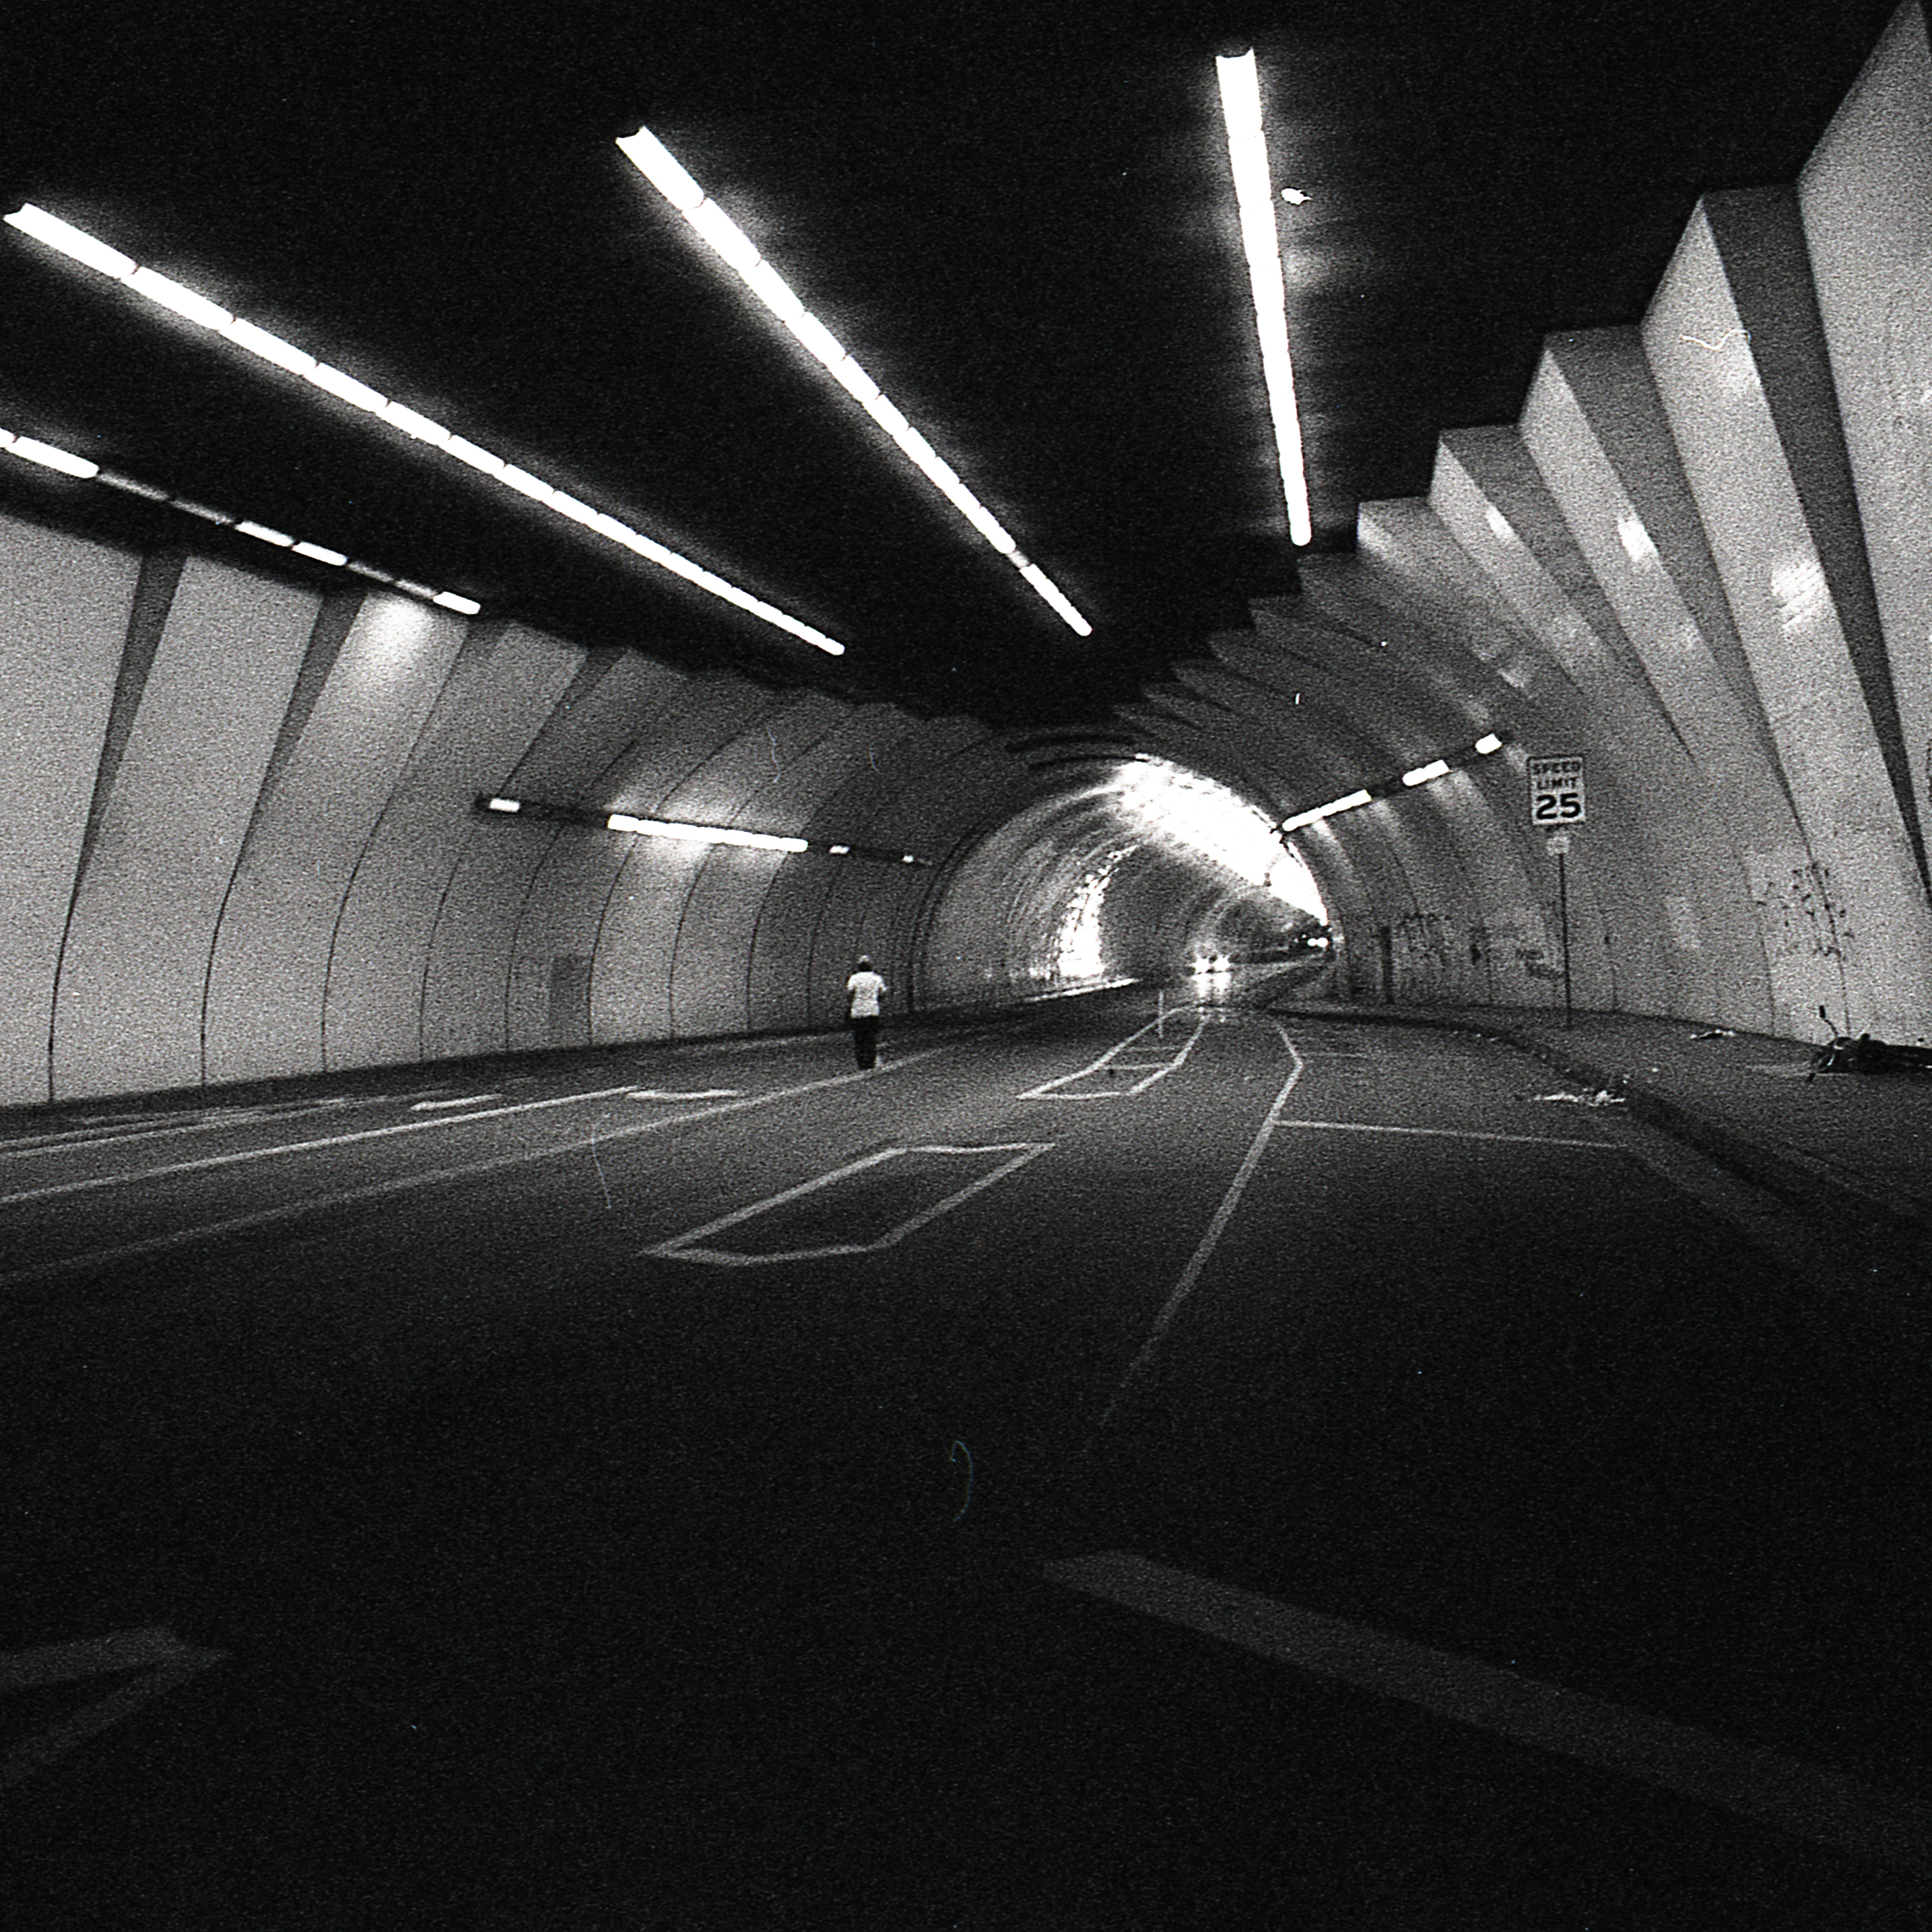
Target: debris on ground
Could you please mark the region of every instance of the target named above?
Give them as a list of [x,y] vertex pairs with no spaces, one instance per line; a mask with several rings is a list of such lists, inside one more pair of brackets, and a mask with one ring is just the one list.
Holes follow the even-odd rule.
[[1737,1037],[1736,1030],[1722,1028],[1714,1028],[1693,1033],[1690,1036],[1692,1040],[1697,1041],[1720,1038],[1726,1039]]

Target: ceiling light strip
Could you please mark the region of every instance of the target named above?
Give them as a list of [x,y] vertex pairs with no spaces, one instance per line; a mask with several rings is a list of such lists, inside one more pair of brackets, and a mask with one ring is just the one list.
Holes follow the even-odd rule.
[[1090,636],[1093,626],[1048,578],[1019,552],[1015,540],[801,300],[725,212],[716,203],[648,128],[616,142],[616,146],[758,299],[891,436],[896,446],[995,551],[1010,562],[1036,593],[1079,636]]
[[1352,792],[1325,804],[1293,815],[1282,821],[1278,829],[1284,835],[1429,783],[1500,752],[1510,740],[1507,736],[1490,731],[1462,750],[1428,761],[1394,778]]
[[268,544],[335,567],[346,568],[465,616],[478,615],[482,606],[475,600],[394,577],[352,560],[344,554],[295,537],[250,520],[235,518],[118,473],[51,444],[0,429],[0,450],[82,480],[94,480],[128,494],[180,509],[218,526],[227,527]]
[[929,868],[930,862],[912,854],[837,843],[819,845],[800,837],[682,821],[668,821],[634,814],[523,800],[510,796],[486,794],[478,796],[475,806],[478,814],[516,817],[540,822],[564,823],[633,836],[798,854],[815,850],[831,856],[857,856],[878,862]]
[[617,520],[591,508],[342,371],[152,270],[30,202],[4,218],[6,222],[75,261],[107,276],[157,304],[449,456],[568,520],[577,523],[699,588],[831,656],[843,655],[844,645]]
[[1264,377],[1273,418],[1290,535],[1297,546],[1308,545],[1312,536],[1300,424],[1286,321],[1286,293],[1255,53],[1251,50],[1238,57],[1217,57],[1217,75]]

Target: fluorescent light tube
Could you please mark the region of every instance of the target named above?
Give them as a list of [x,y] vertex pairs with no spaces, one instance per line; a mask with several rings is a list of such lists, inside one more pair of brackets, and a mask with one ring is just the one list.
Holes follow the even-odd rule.
[[347,555],[305,541],[296,542],[293,547],[296,554],[338,568],[345,566],[348,561]]
[[646,128],[640,128],[634,135],[619,140],[616,144],[676,210],[688,214],[705,200],[704,191],[660,141]]
[[731,268],[747,278],[761,259],[757,249],[734,220],[714,202],[706,199],[695,208],[686,212],[686,219]]
[[430,600],[433,603],[466,616],[475,616],[480,613],[481,606],[478,602],[448,591],[436,592]]
[[84,480],[94,478],[98,473],[98,464],[36,438],[22,436],[10,436],[4,446],[11,454],[60,472]]
[[170,500],[169,492],[104,468],[98,472],[95,480],[110,486],[150,500],[166,502]]
[[1492,754],[1502,748],[1504,740],[1496,734],[1490,733],[1476,741],[1473,748],[1479,755],[1486,756]]
[[552,490],[549,496],[550,505],[560,514],[580,524],[595,529],[598,514],[591,506],[562,491]]
[[509,814],[518,813],[521,809],[521,802],[517,800],[500,796],[494,796],[488,800],[488,808],[493,812]]
[[540,502],[548,502],[554,494],[550,485],[515,466],[506,464],[500,472],[497,479],[509,488]]
[[232,320],[222,332],[230,340],[258,356],[298,375],[306,376],[316,367],[316,358],[239,317]]
[[126,284],[154,302],[217,332],[225,332],[236,320],[228,310],[145,266],[136,268]]
[[500,477],[506,467],[503,460],[460,436],[452,435],[444,447],[447,453],[484,474]]
[[875,388],[871,397],[860,398],[868,413],[896,441],[899,435],[910,427],[908,421],[887,397]]
[[413,437],[440,447],[446,447],[452,440],[452,433],[441,424],[392,400],[387,403],[382,412],[385,418]]
[[292,536],[248,520],[240,520],[233,526],[239,532],[278,548],[291,548],[297,541]]
[[1312,536],[1298,412],[1286,320],[1286,296],[1256,60],[1252,50],[1236,58],[1217,58],[1217,74],[1264,373],[1273,420],[1290,535],[1297,546],[1310,544]]
[[854,398],[864,405],[881,394],[878,387],[862,368],[848,356],[830,366],[830,373]]
[[383,414],[388,400],[374,389],[328,364],[318,362],[311,368],[302,372],[309,382],[346,401],[374,414]]
[[134,275],[138,265],[131,259],[30,202],[3,218],[9,224],[86,266],[120,280]]
[[836,371],[841,363],[850,360],[849,353],[815,315],[802,308],[796,319],[788,318],[787,325],[806,348],[828,370]]
[[1020,574],[1077,634],[1084,638],[1091,634],[1093,626],[1037,566],[1028,562],[1020,568]]
[[1444,760],[1438,758],[1402,774],[1401,781],[1405,787],[1416,787],[1447,774],[1450,768]]
[[772,268],[736,223],[711,199],[647,128],[617,141],[618,147],[808,350],[890,434],[911,460],[994,549],[1015,564],[1031,588],[1080,636],[1091,635],[1092,627],[1045,574],[1019,559],[1013,541],[968,488]]
[[802,302],[766,260],[760,257],[744,278],[748,284],[778,318],[796,332],[800,320],[807,314]]

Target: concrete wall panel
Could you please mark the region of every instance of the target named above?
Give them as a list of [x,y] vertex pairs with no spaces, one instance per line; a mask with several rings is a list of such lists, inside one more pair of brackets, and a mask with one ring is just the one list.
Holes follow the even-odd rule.
[[[547,1011],[550,961],[518,965],[515,939],[548,857],[562,841],[578,842],[582,834],[540,822],[495,815],[473,821],[440,908],[424,988],[424,1053],[431,1058],[508,1050],[513,986],[526,1012],[521,1038],[530,1036],[527,1005],[536,980],[546,988],[538,1004]],[[596,782],[634,741],[642,726],[686,682],[674,670],[632,653],[602,650],[589,652],[526,752],[499,773],[478,773],[476,790],[566,806],[586,800]]]
[[583,662],[581,651],[519,626],[473,626],[404,773],[385,807],[348,890],[330,950],[325,1004],[325,1059],[330,1066],[361,1066],[418,1060],[428,1052],[425,1010],[431,946],[452,881],[474,830],[474,800],[494,790],[528,746]]
[[[775,870],[760,902],[746,964],[746,1000],[753,1027],[760,1030],[797,1030],[811,1023],[807,971],[813,932],[834,871],[852,860],[826,857],[814,851]],[[770,806],[796,822],[800,836],[825,844],[853,842],[854,829],[840,814],[838,802],[856,774],[869,766],[882,742],[888,746],[914,728],[904,714],[870,706],[848,709],[821,738],[785,764],[782,780],[774,782]]]
[[0,1005],[0,1104],[40,1102],[50,1098],[50,1045],[57,968],[139,568],[132,556],[8,517],[0,521],[0,756],[15,778],[0,808],[0,876],[7,884],[8,916],[0,922],[0,974],[9,992]]
[[320,598],[242,572],[191,558],[181,573],[89,845],[63,956],[53,1040],[53,1090],[64,1097],[193,1086],[201,1079],[203,996],[215,926],[316,620]]
[[399,596],[373,594],[364,599],[312,708],[278,752],[221,915],[211,962],[206,1000],[205,1077],[213,1082],[322,1069],[322,1014],[330,950],[348,886],[461,644],[464,626],[443,614]]

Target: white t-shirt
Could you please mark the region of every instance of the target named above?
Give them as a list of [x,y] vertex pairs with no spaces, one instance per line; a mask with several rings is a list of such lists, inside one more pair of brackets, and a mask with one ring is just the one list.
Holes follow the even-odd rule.
[[847,983],[849,1017],[856,1018],[880,1016],[881,996],[886,992],[886,983],[879,974],[868,969],[862,969],[852,974]]

